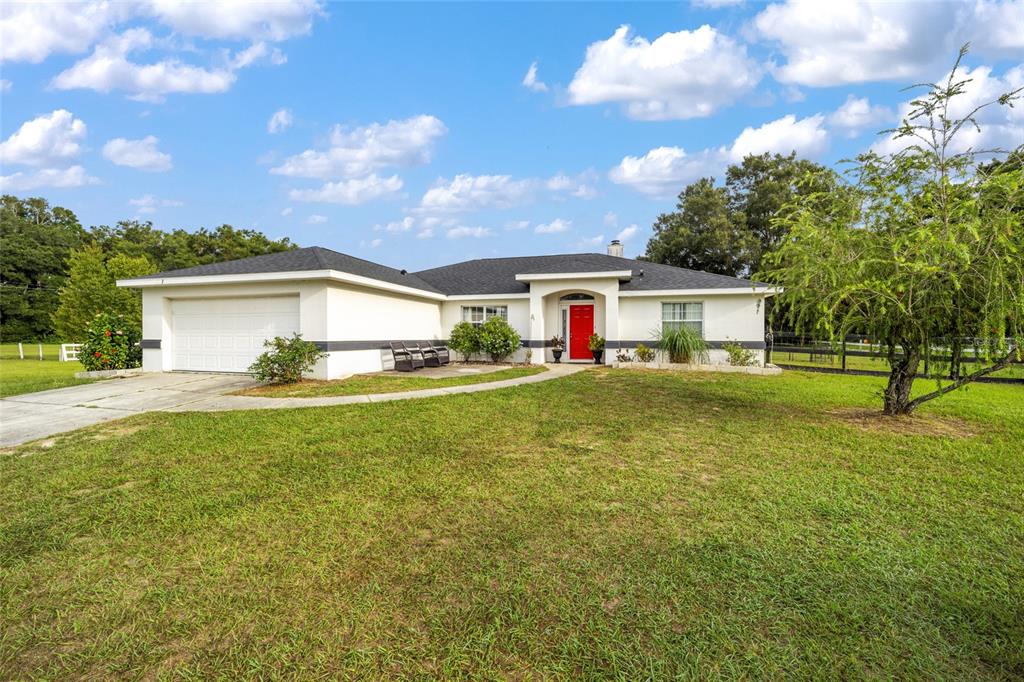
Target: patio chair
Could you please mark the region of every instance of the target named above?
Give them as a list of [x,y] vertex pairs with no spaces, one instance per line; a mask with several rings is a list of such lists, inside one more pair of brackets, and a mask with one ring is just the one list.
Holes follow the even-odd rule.
[[441,365],[446,365],[450,363],[450,356],[449,349],[442,343],[431,342],[431,346],[437,354]]
[[417,345],[410,348],[403,342],[398,342],[401,346],[409,355],[411,359],[413,368],[418,369],[424,368],[426,366],[425,357]]
[[416,345],[423,357],[424,361],[426,367],[440,367],[441,365],[439,355],[429,342],[418,341]]
[[[394,368],[396,371],[411,372],[417,369],[416,360],[412,354],[399,342],[390,342],[394,363]],[[421,357],[419,367],[423,366]]]

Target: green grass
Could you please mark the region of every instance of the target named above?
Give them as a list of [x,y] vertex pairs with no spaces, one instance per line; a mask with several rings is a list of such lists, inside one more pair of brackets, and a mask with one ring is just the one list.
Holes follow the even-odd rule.
[[38,347],[34,345],[24,344],[25,360],[19,359],[17,344],[0,344],[0,397],[27,393],[92,382],[90,379],[76,379],[73,374],[84,370],[79,362],[59,362],[59,344],[43,344],[43,361],[38,360]]
[[534,375],[547,370],[546,367],[515,367],[484,374],[470,374],[459,376],[433,379],[414,375],[404,375],[400,376],[379,374],[355,375],[342,380],[332,381],[303,381],[295,384],[273,385],[266,385],[240,391],[241,394],[271,397],[309,397],[358,395],[399,392],[493,382]]
[[470,395],[342,407],[220,413],[148,414],[74,433],[47,446],[26,446],[0,456],[0,678],[282,678],[647,679],[651,678],[1008,679],[1024,675],[1024,390],[1010,385],[976,385],[926,406],[915,419],[878,419],[880,378],[788,372],[779,377],[596,369],[550,382]]
[[[812,362],[809,354],[784,351],[772,354],[772,362],[786,364],[808,366],[816,366],[834,368],[842,368],[841,358],[833,355],[830,362],[828,357],[816,356]],[[847,369],[888,372],[890,367],[886,359],[879,357],[847,356]],[[1010,378],[1024,378],[1024,364],[1014,364],[1010,366],[992,374],[993,377]],[[976,371],[973,363],[964,366],[965,371]]]

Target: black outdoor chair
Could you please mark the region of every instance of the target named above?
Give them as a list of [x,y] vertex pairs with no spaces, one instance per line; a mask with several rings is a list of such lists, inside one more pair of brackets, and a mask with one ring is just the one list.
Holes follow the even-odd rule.
[[401,342],[390,342],[390,345],[394,361],[394,368],[396,371],[411,372],[424,366],[422,355],[418,357],[414,356]]
[[426,367],[440,367],[441,365],[439,355],[429,342],[418,341],[416,345],[422,355]]
[[399,342],[402,348],[410,355],[414,369],[420,369],[425,367],[426,363],[424,355],[418,346],[414,346],[410,348],[403,342]]
[[446,365],[450,363],[450,356],[449,349],[443,344],[435,343],[431,342],[431,346],[437,354],[441,365]]

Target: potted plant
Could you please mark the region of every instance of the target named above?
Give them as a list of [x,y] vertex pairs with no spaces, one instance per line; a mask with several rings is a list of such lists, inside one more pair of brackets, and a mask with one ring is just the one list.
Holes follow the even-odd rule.
[[560,359],[562,356],[564,348],[564,339],[556,334],[549,342],[551,346],[553,358],[555,363],[560,363]]
[[590,336],[588,345],[593,355],[595,364],[601,364],[602,357],[605,347],[605,339],[598,334],[595,333]]

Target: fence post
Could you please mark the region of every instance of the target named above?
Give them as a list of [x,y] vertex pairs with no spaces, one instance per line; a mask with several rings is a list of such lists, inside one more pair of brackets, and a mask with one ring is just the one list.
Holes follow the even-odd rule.
[[769,329],[766,335],[766,350],[764,363],[767,367],[771,363],[773,344],[773,333],[771,329]]
[[842,356],[841,362],[842,362],[842,370],[844,373],[847,369],[847,364],[846,345],[847,343],[846,336],[844,335],[841,348]]
[[24,360],[24,353],[23,344],[22,342],[18,342],[19,359]]
[[43,346],[41,342],[38,342],[38,358],[41,362],[43,359]]

